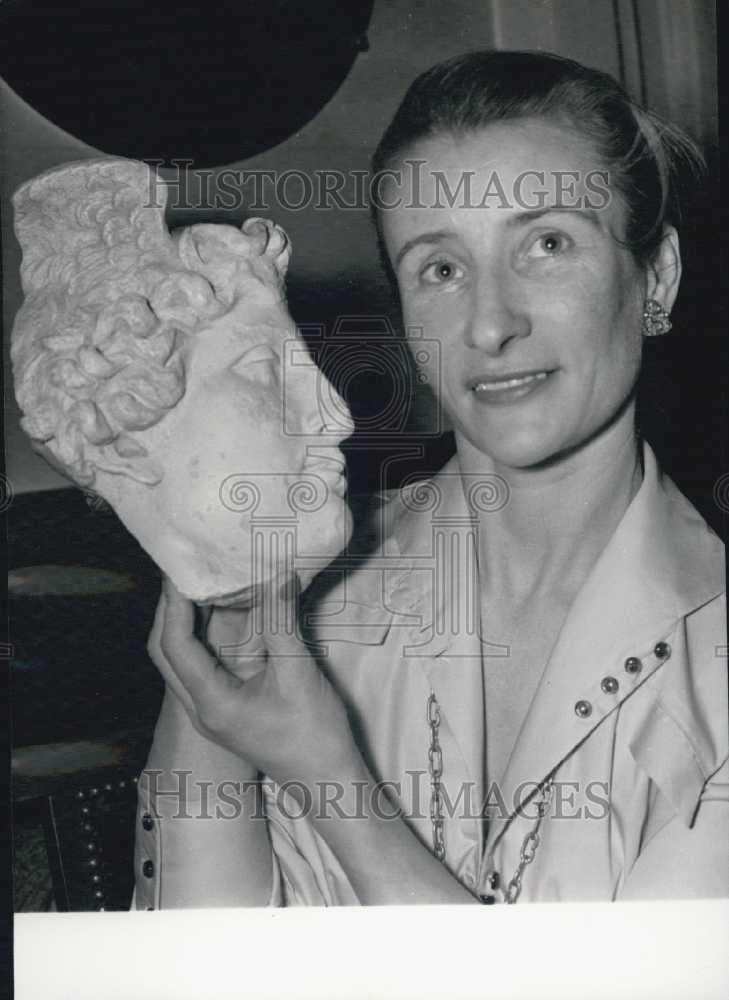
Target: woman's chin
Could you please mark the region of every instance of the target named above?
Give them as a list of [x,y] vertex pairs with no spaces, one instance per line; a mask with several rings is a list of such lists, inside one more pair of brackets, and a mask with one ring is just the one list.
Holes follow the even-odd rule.
[[549,462],[561,450],[542,435],[531,434],[504,436],[497,440],[488,439],[472,440],[471,444],[479,451],[493,462],[495,466],[503,470],[525,470],[541,466]]

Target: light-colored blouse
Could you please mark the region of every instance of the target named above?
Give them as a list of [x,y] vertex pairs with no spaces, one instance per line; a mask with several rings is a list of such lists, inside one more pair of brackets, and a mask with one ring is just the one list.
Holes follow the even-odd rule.
[[[480,639],[476,559],[478,522],[471,504],[479,497],[452,459],[434,479],[385,498],[377,513],[381,543],[373,555],[342,571],[341,581],[308,612],[308,625],[320,643],[326,672],[351,710],[356,739],[375,779],[383,784],[378,808],[394,812],[396,805],[424,845],[433,850],[443,840],[444,863],[461,883],[485,901],[576,901],[729,895],[729,775],[726,612],[723,545],[691,505],[659,470],[653,452],[645,445],[643,484],[576,598],[545,669],[500,785],[486,787],[484,677],[490,659],[509,652]],[[263,785],[274,858],[273,905],[338,905],[359,903],[341,864],[293,799],[270,782]],[[164,905],[164,823],[137,829],[137,907]],[[140,816],[151,809],[140,783]],[[141,873],[145,859],[154,859],[152,878]]]

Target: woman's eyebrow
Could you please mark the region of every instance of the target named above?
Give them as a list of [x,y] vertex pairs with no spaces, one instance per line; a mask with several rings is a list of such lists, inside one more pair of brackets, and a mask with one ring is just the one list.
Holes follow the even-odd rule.
[[405,242],[396,255],[395,262],[395,269],[399,265],[404,256],[415,246],[421,244],[435,244],[446,238],[450,238],[456,235],[453,230],[437,230],[420,234]]
[[[596,228],[602,229],[598,213],[593,209],[559,205],[553,205],[535,209],[528,209],[515,215],[510,216],[505,222],[509,228],[525,226],[546,215],[557,213],[566,213],[582,218]],[[413,247],[422,244],[435,244],[444,239],[456,237],[456,233],[451,230],[436,230],[417,235],[404,243],[395,256],[395,268],[397,268],[404,257]]]
[[584,219],[597,228],[601,229],[600,220],[597,212],[593,209],[561,205],[553,205],[535,209],[529,209],[516,215],[510,216],[507,221],[507,226],[512,227],[524,226],[546,215],[555,213],[570,214]]

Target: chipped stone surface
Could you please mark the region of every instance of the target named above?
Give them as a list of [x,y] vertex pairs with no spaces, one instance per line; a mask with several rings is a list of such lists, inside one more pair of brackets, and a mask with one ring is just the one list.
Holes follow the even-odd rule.
[[[342,497],[340,440],[350,432],[346,407],[315,367],[286,308],[284,282],[291,247],[285,233],[271,221],[250,218],[240,227],[200,223],[171,234],[164,223],[165,188],[147,165],[128,160],[100,159],[68,164],[25,183],[14,195],[16,233],[23,252],[21,276],[25,299],[14,324],[11,349],[17,399],[23,413],[22,426],[39,452],[65,475],[104,498],[183,594],[202,602],[223,599],[269,577],[283,559],[300,570],[305,581],[343,547],[349,532],[349,516]],[[336,400],[341,426],[325,429],[317,403],[322,393]],[[289,355],[300,359],[290,370],[285,365]]]

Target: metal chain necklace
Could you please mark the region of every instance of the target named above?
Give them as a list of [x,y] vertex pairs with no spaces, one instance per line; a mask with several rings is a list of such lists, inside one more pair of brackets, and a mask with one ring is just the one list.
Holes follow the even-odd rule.
[[[443,762],[442,750],[439,740],[439,729],[441,721],[440,710],[435,694],[431,692],[427,702],[427,720],[430,730],[430,744],[428,752],[429,773],[431,786],[430,803],[430,812],[433,840],[433,852],[438,861],[445,862],[445,845],[442,784]],[[538,789],[535,799],[537,803],[537,817],[533,827],[525,836],[521,845],[519,862],[515,872],[504,891],[504,898],[507,905],[516,903],[521,893],[523,876],[526,869],[534,860],[540,843],[540,830],[545,815],[552,800],[554,785],[552,775]],[[497,888],[498,880],[494,873],[492,887]],[[487,897],[486,901],[493,901],[493,897]]]
[[427,719],[430,729],[430,744],[428,754],[429,772],[431,785],[430,812],[432,826],[434,855],[442,863],[445,859],[444,822],[441,778],[443,769],[442,750],[439,742],[440,710],[435,694],[431,692],[427,704]]
[[519,863],[516,870],[505,891],[505,901],[510,904],[516,903],[521,892],[523,874],[528,865],[534,861],[540,842],[540,827],[551,801],[553,793],[553,778],[550,776],[537,792],[536,800],[538,805],[538,813],[533,829],[525,835],[521,846]]

